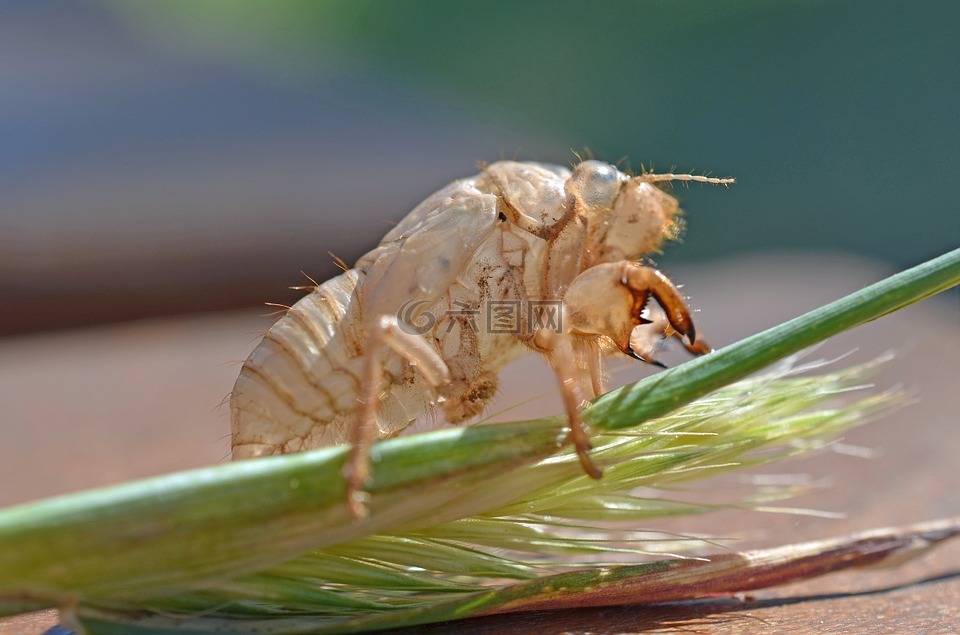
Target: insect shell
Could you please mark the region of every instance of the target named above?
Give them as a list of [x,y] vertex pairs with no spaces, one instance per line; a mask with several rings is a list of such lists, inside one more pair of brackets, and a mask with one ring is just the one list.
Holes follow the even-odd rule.
[[[688,180],[725,184],[733,181],[688,175],[627,175],[609,164],[590,160],[571,169],[538,163],[503,161],[485,167],[480,174],[450,184],[423,201],[350,270],[319,285],[287,311],[245,361],[231,397],[233,459],[301,451],[351,441],[353,447],[346,474],[352,509],[361,512],[363,483],[369,474],[367,450],[373,439],[394,436],[419,417],[439,407],[451,424],[466,421],[482,412],[497,391],[497,373],[509,362],[531,351],[543,354],[556,372],[571,428],[570,436],[589,475],[601,474],[588,457],[589,443],[578,416],[582,401],[602,392],[602,356],[622,353],[648,362],[658,341],[666,335],[676,335],[693,354],[708,352],[677,289],[664,274],[638,261],[678,234],[678,201],[655,185],[657,181]],[[662,319],[652,322],[640,316],[652,296],[662,309]],[[509,313],[506,328],[491,328],[489,315]]]

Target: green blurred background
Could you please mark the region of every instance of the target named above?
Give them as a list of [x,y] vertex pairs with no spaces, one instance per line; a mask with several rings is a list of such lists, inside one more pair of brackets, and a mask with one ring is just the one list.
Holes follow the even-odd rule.
[[659,264],[711,261],[759,251],[848,252],[906,266],[959,246],[960,218],[952,182],[960,172],[958,145],[960,93],[960,6],[949,2],[781,1],[717,2],[470,2],[280,1],[52,2],[7,2],[2,27],[5,74],[13,80],[1,123],[11,142],[0,153],[6,176],[0,182],[0,291],[10,300],[0,329],[14,332],[290,299],[281,291],[304,270],[317,278],[335,274],[327,250],[352,262],[425,195],[453,178],[474,173],[476,161],[510,157],[569,163],[575,149],[612,162],[738,178],[730,190],[697,186],[676,191],[689,215],[684,245],[670,247]]

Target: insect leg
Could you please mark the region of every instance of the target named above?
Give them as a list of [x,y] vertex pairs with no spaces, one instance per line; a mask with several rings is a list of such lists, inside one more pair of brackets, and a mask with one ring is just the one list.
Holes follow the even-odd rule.
[[698,337],[695,343],[690,343],[684,340],[683,336],[679,332],[674,332],[673,336],[680,340],[684,347],[691,353],[695,355],[701,355],[712,352],[713,350],[712,346],[705,340],[701,337]]
[[365,504],[369,496],[363,488],[370,475],[370,446],[375,439],[376,419],[383,379],[382,366],[385,348],[390,349],[418,368],[431,385],[438,387],[450,381],[450,373],[444,361],[433,347],[418,333],[405,331],[399,324],[396,316],[382,316],[368,334],[362,376],[363,393],[359,397],[360,404],[356,412],[356,419],[351,434],[352,446],[345,469],[348,509],[353,516],[359,518],[366,514]]
[[663,273],[653,268],[639,265],[630,261],[625,261],[619,264],[622,268],[621,281],[634,295],[638,300],[642,298],[641,309],[647,297],[652,295],[663,309],[670,325],[677,333],[680,338],[685,337],[690,346],[695,346],[697,337],[694,324],[684,300],[675,286]]
[[556,375],[570,426],[570,439],[574,446],[583,469],[591,478],[598,479],[602,477],[602,473],[589,456],[589,451],[592,447],[584,426],[580,412],[581,405],[583,401],[579,394],[578,370],[570,335],[549,329],[540,329],[534,333],[532,340],[534,345],[546,354]]
[[587,352],[587,365],[591,379],[591,384],[593,391],[593,399],[604,393],[604,380],[602,356],[602,351],[599,346],[594,343]]
[[[709,345],[698,337],[691,315],[680,293],[670,280],[658,270],[629,261],[621,261],[594,266],[581,273],[571,284],[564,296],[564,325],[575,334],[602,335],[610,339],[622,351],[628,355],[650,363],[657,363],[646,355],[653,350],[653,338],[659,335],[676,335],[693,354],[702,354],[711,351]],[[662,308],[665,320],[661,327],[641,317],[651,295]],[[633,330],[644,323],[654,330]]]

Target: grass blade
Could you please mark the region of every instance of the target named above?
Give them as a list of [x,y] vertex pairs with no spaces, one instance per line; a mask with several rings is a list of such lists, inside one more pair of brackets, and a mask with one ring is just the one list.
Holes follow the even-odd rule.
[[845,569],[902,562],[922,554],[939,544],[960,534],[960,517],[895,528],[878,529],[842,537],[739,553],[725,553],[701,560],[666,560],[639,565],[628,565],[580,570],[516,584],[509,587],[479,592],[409,610],[358,618],[324,626],[311,618],[290,618],[273,620],[199,619],[154,617],[145,622],[133,614],[119,616],[115,613],[91,611],[84,622],[95,635],[167,635],[189,633],[229,632],[236,634],[269,632],[277,635],[302,633],[325,634],[358,633],[513,612],[673,602],[707,596],[754,590],[810,578]]
[[[167,593],[190,582],[264,568],[318,547],[340,543],[406,523],[433,517],[433,510],[516,465],[532,462],[557,450],[560,425],[529,423],[442,430],[421,439],[410,437],[381,442],[369,518],[359,522],[349,517],[344,506],[345,489],[341,477],[346,447],[207,468],[15,507],[0,511],[0,612],[7,596],[56,604],[78,592],[90,597],[120,597]],[[419,492],[416,499],[401,495],[409,488]]]

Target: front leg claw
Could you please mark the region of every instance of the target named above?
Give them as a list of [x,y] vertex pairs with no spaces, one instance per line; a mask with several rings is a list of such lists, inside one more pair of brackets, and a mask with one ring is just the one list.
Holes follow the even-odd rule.
[[626,354],[631,357],[642,362],[664,369],[668,369],[668,366],[662,362],[652,357],[645,357],[637,353],[634,349],[632,345],[629,345]]
[[695,325],[683,298],[674,284],[661,271],[629,261],[621,261],[594,266],[580,274],[571,284],[564,297],[565,318],[573,333],[588,335],[601,335],[607,337],[624,353],[636,359],[659,366],[664,366],[650,357],[649,352],[642,347],[631,346],[631,337],[636,327],[651,322],[641,316],[651,295],[663,310],[666,321],[661,330],[647,333],[648,337],[654,333],[676,335],[691,353],[699,355],[712,351],[708,344],[698,337]]
[[[622,269],[621,281],[633,295],[637,319],[645,306],[649,296],[653,297],[662,308],[669,324],[679,335],[686,338],[688,345],[695,346],[697,339],[696,328],[683,298],[676,287],[665,274],[656,269],[627,261],[617,263]],[[634,326],[639,325],[639,320]]]

